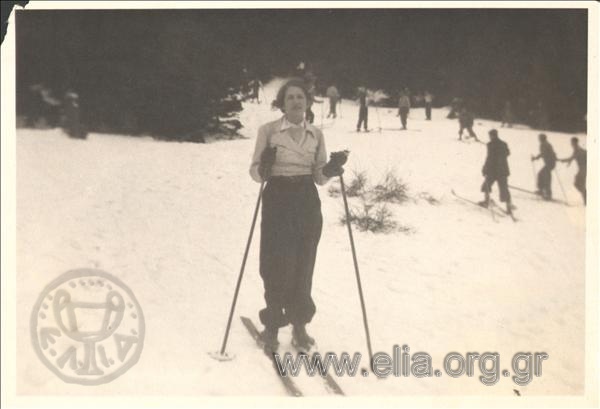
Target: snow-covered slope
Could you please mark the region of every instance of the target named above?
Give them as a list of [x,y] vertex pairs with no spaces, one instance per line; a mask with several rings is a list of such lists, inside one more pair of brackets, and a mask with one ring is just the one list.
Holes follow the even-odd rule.
[[[113,135],[91,134],[87,141],[70,140],[60,131],[19,130],[17,136],[17,358],[18,393],[29,394],[224,395],[282,395],[284,390],[236,316],[241,314],[256,318],[263,305],[262,283],[258,274],[258,228],[255,232],[228,347],[237,359],[219,363],[207,355],[220,345],[259,187],[247,174],[258,126],[281,115],[266,104],[245,104],[241,117],[245,139],[204,144],[172,143]],[[519,223],[503,218],[496,224],[487,212],[456,200],[450,190],[479,201],[485,145],[457,142],[458,121],[446,119],[444,110],[433,110],[433,121],[424,121],[424,109],[411,110],[408,131],[402,131],[395,110],[370,108],[369,122],[375,133],[354,133],[358,107],[353,101],[343,100],[337,120],[323,120],[327,150],[350,149],[347,180],[353,170],[365,171],[374,183],[390,168],[408,184],[413,202],[390,206],[396,220],[414,232],[383,234],[354,232],[374,349],[391,354],[395,344],[430,353],[436,370],[448,352],[500,352],[500,369],[510,369],[510,360],[516,352],[547,352],[542,375],[523,388],[504,377],[493,388],[482,385],[476,377],[404,378],[342,378],[338,381],[348,395],[378,395],[493,394],[510,396],[516,388],[523,395],[583,393],[584,345],[585,208],[572,183],[576,166],[557,165],[571,207],[540,201],[524,192],[512,191]],[[146,341],[139,363],[114,382],[92,388],[63,383],[40,363],[31,346],[28,320],[35,300],[46,284],[62,273],[78,267],[95,267],[121,278],[137,296],[146,316]],[[309,328],[323,350],[367,354],[347,230],[339,222],[343,212],[342,198],[328,196],[328,186],[319,188],[325,220],[313,285],[318,312]],[[510,144],[511,185],[534,189],[530,155],[538,151],[537,130],[499,128],[500,137]],[[561,158],[570,155],[569,135],[549,132],[549,140]],[[304,377],[297,382],[311,395],[326,394],[319,380]],[[487,142],[487,131],[499,123],[476,120],[475,132]],[[327,108],[327,103],[314,106],[318,126]],[[423,191],[440,201],[437,206],[417,197]],[[269,102],[275,96],[276,84],[265,86]],[[291,335],[288,328],[279,336],[284,345]],[[559,199],[562,194],[555,177],[554,192]],[[378,115],[383,131],[377,133]]]

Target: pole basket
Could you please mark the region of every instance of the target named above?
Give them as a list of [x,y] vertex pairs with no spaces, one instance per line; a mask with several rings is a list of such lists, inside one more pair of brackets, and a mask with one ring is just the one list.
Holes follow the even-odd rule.
[[222,362],[231,361],[235,359],[235,355],[231,353],[231,355],[226,352],[222,353],[219,351],[215,351],[213,352],[209,352],[208,355],[212,358],[218,361]]

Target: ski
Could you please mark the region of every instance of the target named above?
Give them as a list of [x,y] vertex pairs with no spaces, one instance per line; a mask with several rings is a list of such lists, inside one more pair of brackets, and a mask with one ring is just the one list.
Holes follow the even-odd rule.
[[454,196],[458,199],[466,203],[468,203],[477,207],[483,210],[483,211],[488,210],[489,210],[492,218],[497,223],[496,216],[504,217],[507,215],[501,212],[495,212],[492,206],[487,205],[489,206],[487,208],[484,206],[472,200],[466,198],[459,195],[452,189],[451,191]]
[[474,139],[470,137],[465,137],[461,139],[457,139],[457,141],[468,144],[477,143],[483,144],[485,143],[478,139]]
[[[269,359],[270,359],[274,369],[277,376],[282,382],[285,388],[287,393],[291,396],[295,397],[299,397],[303,396],[301,392],[296,385],[292,379],[288,376],[283,376],[281,375],[273,354],[263,350]],[[259,332],[254,324],[250,318],[244,317],[240,317],[244,325],[249,332],[252,337],[256,342],[259,348],[263,349],[263,346],[259,338]]]
[[[343,396],[345,395],[342,389],[328,370],[325,375],[321,375],[325,382],[325,386],[328,391],[334,394]],[[319,352],[314,347],[309,351],[306,351],[298,346],[297,344],[292,341],[291,345],[299,354],[303,354],[308,356],[310,351],[314,355],[314,354]]]
[[534,191],[529,190],[522,188],[510,185],[509,184],[509,188],[512,189],[516,190],[521,192],[528,193],[535,196],[538,200],[546,202],[553,202],[558,204],[562,204],[566,206],[570,206],[570,204],[563,200],[559,199],[554,199],[546,200],[539,194]]
[[527,193],[537,196],[539,196],[536,192],[515,186],[511,185],[508,185],[510,189],[512,189]]
[[401,131],[418,132],[422,132],[422,130],[421,129],[417,129],[407,128],[406,129],[400,128],[381,128],[382,130],[387,131]]
[[508,212],[496,203],[495,201],[491,200],[490,201],[490,205],[494,206],[496,208],[505,215],[507,215],[514,221],[512,222],[517,222],[518,220],[514,215],[512,211],[510,213]]

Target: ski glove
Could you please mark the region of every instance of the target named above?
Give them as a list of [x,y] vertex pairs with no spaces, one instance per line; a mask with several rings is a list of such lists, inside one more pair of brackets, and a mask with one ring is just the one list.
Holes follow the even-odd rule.
[[258,171],[262,179],[266,179],[270,174],[272,165],[274,164],[276,157],[276,153],[277,147],[266,147],[263,151],[261,155],[261,161],[259,166]]
[[338,152],[333,152],[331,153],[329,162],[323,167],[323,173],[326,177],[330,177],[339,176],[343,174],[344,170],[342,166],[346,163],[348,157],[349,151],[340,151]]

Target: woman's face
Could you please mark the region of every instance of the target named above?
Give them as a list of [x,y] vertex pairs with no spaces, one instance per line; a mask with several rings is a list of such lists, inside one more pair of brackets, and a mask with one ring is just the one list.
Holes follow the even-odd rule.
[[286,116],[290,119],[295,119],[302,118],[306,110],[307,105],[307,101],[304,92],[301,87],[290,86],[286,91],[284,99],[284,109]]

